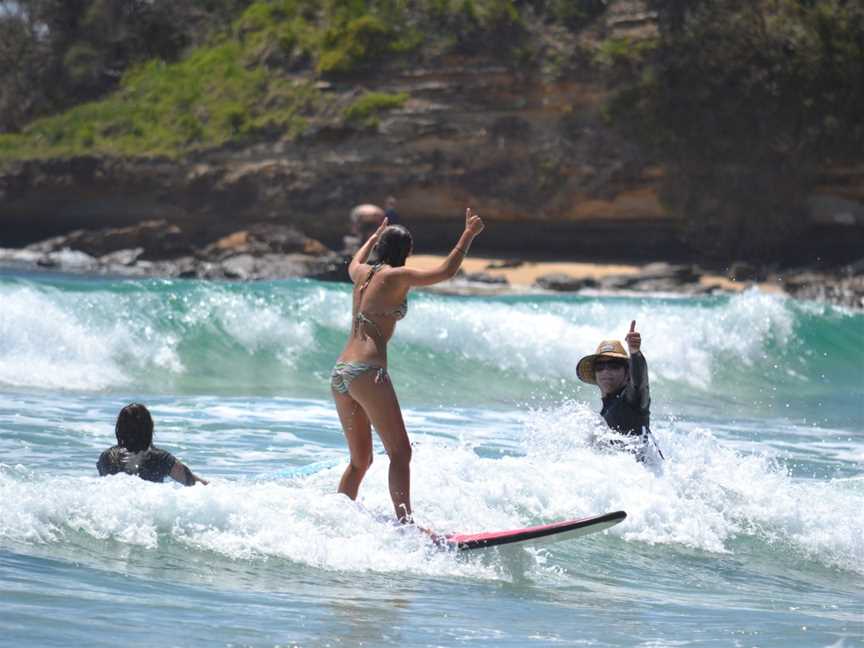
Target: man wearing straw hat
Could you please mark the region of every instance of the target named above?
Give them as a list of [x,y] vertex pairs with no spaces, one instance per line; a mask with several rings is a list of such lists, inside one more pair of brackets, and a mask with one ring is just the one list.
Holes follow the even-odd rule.
[[638,460],[644,463],[654,462],[654,449],[662,460],[662,455],[650,431],[650,397],[648,379],[647,363],[641,352],[641,334],[636,331],[634,319],[625,338],[629,351],[629,355],[619,340],[605,340],[600,343],[596,353],[583,357],[577,365],[577,376],[584,382],[597,385],[600,389],[603,404],[601,414],[610,428],[619,434],[633,438],[632,442],[612,442],[612,446],[631,448]]

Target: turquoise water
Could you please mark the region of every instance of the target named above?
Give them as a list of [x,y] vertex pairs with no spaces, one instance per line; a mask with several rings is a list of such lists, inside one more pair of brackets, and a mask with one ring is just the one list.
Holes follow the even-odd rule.
[[[334,493],[346,451],[326,381],[350,324],[349,287],[301,280],[246,285],[182,281],[128,281],[5,273],[0,280],[0,642],[12,646],[381,646],[862,646],[864,638],[864,314],[754,293],[707,298],[530,295],[489,298],[413,294],[408,318],[400,324],[391,347],[391,370],[414,445],[413,497],[419,523],[445,532],[510,528],[623,509],[629,519],[603,534],[543,547],[515,546],[458,556],[434,550],[424,535],[395,528],[381,519],[389,510],[386,457],[378,454],[356,505]],[[632,318],[639,324],[652,381],[654,432],[668,459],[660,475],[623,456],[595,451],[588,439],[601,428],[597,390],[576,383],[574,363],[605,337],[622,337]],[[212,484],[190,489],[128,477],[96,478],[98,452],[112,444],[115,413],[132,399],[148,403],[156,421],[156,443],[180,457]],[[323,461],[320,471],[292,478],[262,479],[255,476]]]

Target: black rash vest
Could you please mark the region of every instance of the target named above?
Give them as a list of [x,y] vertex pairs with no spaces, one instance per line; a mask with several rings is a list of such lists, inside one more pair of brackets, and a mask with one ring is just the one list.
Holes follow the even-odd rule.
[[650,428],[650,397],[648,379],[647,363],[640,351],[631,355],[629,361],[629,381],[616,393],[602,398],[603,404],[601,414],[609,426],[620,434],[631,435],[641,435],[644,429]]
[[122,472],[132,475],[136,475],[145,480],[156,482],[162,482],[171,472],[176,462],[175,457],[166,451],[152,446],[146,450],[136,453],[131,452],[121,446],[114,446],[102,452],[97,463],[97,468],[100,476],[117,474]]

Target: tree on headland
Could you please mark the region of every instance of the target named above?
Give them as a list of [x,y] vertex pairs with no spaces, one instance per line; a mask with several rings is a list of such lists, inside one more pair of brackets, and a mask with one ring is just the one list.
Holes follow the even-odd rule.
[[187,47],[194,44],[212,30],[230,21],[249,0],[194,0],[190,2],[178,2],[174,0],[0,0],[0,133],[16,131],[33,118],[102,96],[116,87],[125,70],[131,65],[153,59],[176,60]]
[[860,161],[864,150],[864,3],[844,0],[650,0],[658,15],[659,37],[643,66],[618,65],[625,79],[609,109],[613,123],[648,146],[667,167],[662,198],[672,213],[679,217],[691,242],[698,248],[714,252],[719,257],[772,258],[802,231],[806,221],[806,197],[813,191],[821,169],[850,161]]

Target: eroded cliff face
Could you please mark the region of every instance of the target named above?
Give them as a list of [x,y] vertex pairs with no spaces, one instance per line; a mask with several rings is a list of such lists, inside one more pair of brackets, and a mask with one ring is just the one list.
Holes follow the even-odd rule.
[[[529,257],[547,254],[599,259],[680,260],[693,256],[657,196],[664,171],[633,142],[625,140],[607,125],[602,114],[608,90],[589,65],[575,67],[562,75],[524,74],[489,60],[448,57],[426,65],[349,83],[319,83],[331,109],[315,119],[300,139],[231,146],[181,159],[121,159],[100,157],[13,163],[0,178],[0,246],[20,245],[79,228],[121,227],[149,219],[166,219],[199,246],[260,221],[290,225],[338,250],[347,228],[348,211],[357,203],[382,203],[387,195],[395,195],[404,222],[414,231],[419,251],[443,251],[458,235],[465,206],[473,206],[490,225],[478,243],[488,253]],[[864,169],[853,169],[842,175],[827,173],[819,195],[844,199],[842,206],[817,199],[823,220],[830,222],[837,211],[850,212],[858,230],[864,222],[861,206]],[[612,2],[602,25],[579,36],[585,41],[616,34],[643,37],[653,34],[653,17],[641,1]],[[333,116],[364,90],[409,94],[404,107],[382,114],[376,126],[352,127]],[[842,197],[835,191],[842,176]]]
[[[606,92],[600,83],[589,78],[552,83],[515,75],[512,71],[485,61],[451,59],[437,68],[413,69],[366,88],[389,92],[407,92],[410,98],[403,108],[383,115],[377,127],[357,129],[326,123],[314,124],[299,141],[262,143],[244,148],[227,148],[183,160],[87,158],[15,163],[0,179],[0,215],[4,223],[1,245],[16,245],[77,228],[117,227],[152,218],[166,218],[194,237],[216,237],[254,222],[271,221],[295,225],[310,235],[335,246],[345,232],[349,208],[360,202],[382,203],[387,194],[396,196],[405,222],[428,234],[455,228],[466,205],[475,206],[489,222],[494,245],[509,249],[544,247],[546,230],[554,241],[561,236],[557,226],[573,222],[604,224],[626,220],[662,228],[667,218],[657,198],[658,169],[634,145],[617,137],[603,122],[600,114]],[[339,101],[357,91],[353,87],[323,86]],[[508,224],[499,237],[494,234],[498,222]]]

